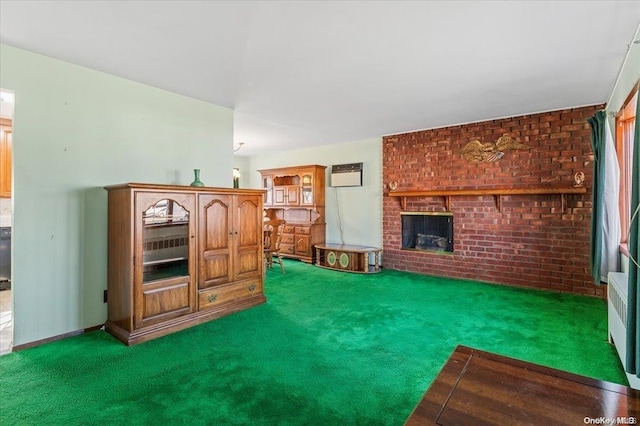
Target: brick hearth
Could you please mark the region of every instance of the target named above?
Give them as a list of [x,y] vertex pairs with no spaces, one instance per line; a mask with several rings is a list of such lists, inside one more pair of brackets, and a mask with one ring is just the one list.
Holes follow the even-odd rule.
[[[593,285],[589,271],[589,250],[593,165],[589,126],[586,119],[604,106],[598,105],[388,136],[383,138],[383,180],[384,184],[383,217],[384,267],[434,275],[478,280],[515,286],[531,287],[606,297],[606,287]],[[586,194],[570,194],[566,196],[566,211],[562,211],[560,195],[511,195],[502,197],[499,211],[493,196],[452,196],[450,209],[454,217],[454,253],[401,250],[401,208],[399,198],[389,196],[389,182],[397,182],[397,191],[497,188],[558,187],[572,187],[575,172],[585,173]],[[531,147],[527,150],[508,150],[499,161],[486,163],[468,162],[460,151],[469,141],[493,142],[502,136],[509,136]],[[445,211],[444,197],[416,197],[407,199],[406,211]]]

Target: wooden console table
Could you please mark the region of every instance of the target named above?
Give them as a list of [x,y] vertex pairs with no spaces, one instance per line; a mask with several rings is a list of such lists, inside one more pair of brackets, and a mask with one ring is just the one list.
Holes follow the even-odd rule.
[[[315,265],[324,268],[359,273],[376,273],[380,271],[380,248],[354,245],[334,244],[320,244],[315,246],[316,254]],[[373,265],[369,263],[370,254],[374,259]]]
[[540,425],[585,425],[588,419],[614,419],[602,424],[617,424],[618,419],[624,419],[629,424],[636,424],[640,419],[640,391],[623,386],[578,375],[462,346],[458,346],[407,420],[406,425]]

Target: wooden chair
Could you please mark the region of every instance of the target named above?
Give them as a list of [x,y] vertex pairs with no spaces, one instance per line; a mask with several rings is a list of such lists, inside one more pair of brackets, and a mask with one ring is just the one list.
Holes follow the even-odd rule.
[[280,244],[282,235],[286,221],[284,220],[269,220],[264,222],[264,260],[266,268],[271,268],[275,262],[281,266],[281,271],[284,275],[285,271],[284,265],[280,251]]

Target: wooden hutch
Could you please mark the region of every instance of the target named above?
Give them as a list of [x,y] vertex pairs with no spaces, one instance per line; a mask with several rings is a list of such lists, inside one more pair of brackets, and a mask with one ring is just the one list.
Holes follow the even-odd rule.
[[266,192],[263,200],[265,217],[272,219],[282,219],[286,221],[280,247],[280,253],[285,257],[297,259],[312,264],[315,253],[313,246],[317,244],[325,244],[326,233],[325,212],[325,172],[326,166],[316,165],[300,166],[260,170],[262,178],[262,187]]
[[108,319],[105,325],[107,331],[126,344],[136,344],[266,302],[263,292],[264,270],[263,266],[262,209],[263,190],[254,190],[129,183],[106,187],[108,194]]

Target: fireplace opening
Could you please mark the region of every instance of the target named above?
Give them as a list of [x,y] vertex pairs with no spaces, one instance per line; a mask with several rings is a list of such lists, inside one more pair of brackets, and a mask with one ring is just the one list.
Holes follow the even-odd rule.
[[402,249],[440,251],[453,252],[453,217],[452,213],[433,212],[421,212],[417,213],[401,213],[402,233]]

